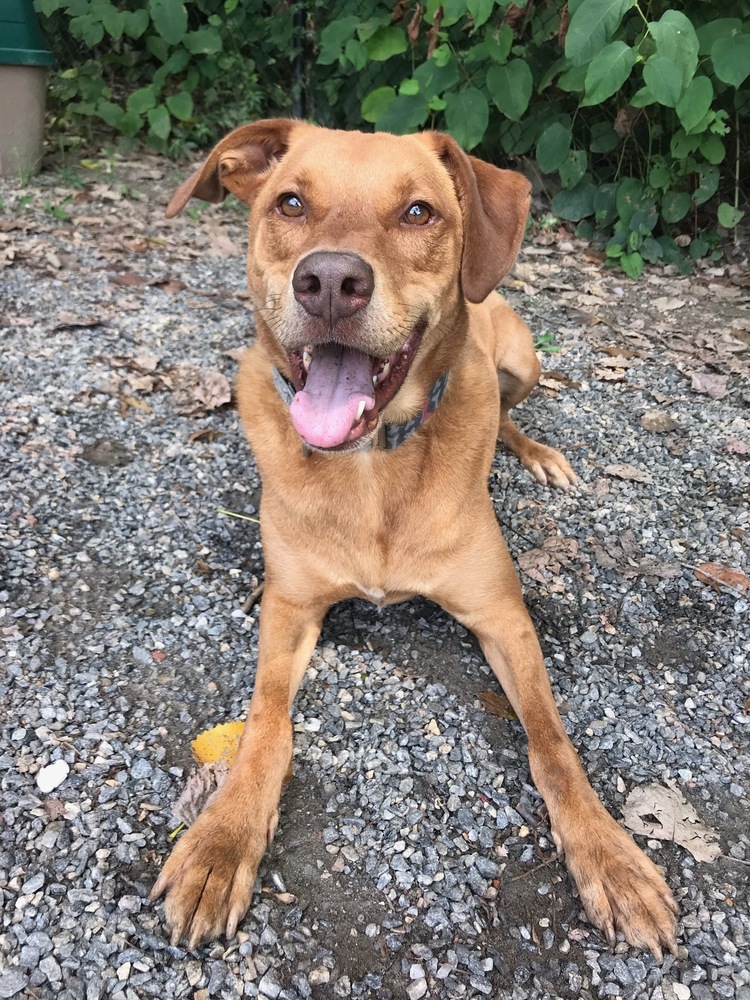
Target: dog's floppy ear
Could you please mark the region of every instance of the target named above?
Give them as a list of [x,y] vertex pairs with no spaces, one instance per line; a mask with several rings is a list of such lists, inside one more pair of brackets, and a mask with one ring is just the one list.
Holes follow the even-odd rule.
[[464,240],[461,267],[461,283],[465,297],[474,304],[483,301],[511,268],[521,245],[530,203],[531,186],[528,180],[518,172],[500,169],[465,153],[451,137],[441,133],[422,133],[429,137],[441,160],[452,177],[463,215]]
[[292,119],[268,119],[244,125],[232,131],[216,145],[204,163],[188,178],[180,184],[171,199],[165,213],[167,218],[171,218],[181,211],[190,198],[195,197],[208,202],[221,203],[229,190],[247,205],[251,204],[268,170],[286,152],[292,132],[300,123]]

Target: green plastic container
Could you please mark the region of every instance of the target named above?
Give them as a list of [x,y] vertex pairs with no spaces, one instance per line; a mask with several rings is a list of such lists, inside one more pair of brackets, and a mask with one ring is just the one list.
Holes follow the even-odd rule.
[[21,65],[50,67],[53,63],[53,56],[46,48],[31,0],[3,0],[0,4],[0,65]]
[[37,170],[43,154],[47,72],[53,61],[53,56],[46,48],[34,11],[32,0],[0,0],[0,176],[25,177]]

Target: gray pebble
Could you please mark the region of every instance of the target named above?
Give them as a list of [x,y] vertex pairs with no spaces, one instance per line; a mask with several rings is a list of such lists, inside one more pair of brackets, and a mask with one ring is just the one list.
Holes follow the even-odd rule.
[[10,998],[15,996],[21,992],[26,986],[28,982],[28,976],[24,973],[17,969],[11,968],[0,972],[0,998]]

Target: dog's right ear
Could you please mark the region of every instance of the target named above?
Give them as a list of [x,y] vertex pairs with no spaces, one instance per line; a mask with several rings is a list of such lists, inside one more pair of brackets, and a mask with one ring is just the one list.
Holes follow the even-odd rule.
[[211,203],[222,203],[228,191],[234,194],[242,201],[250,206],[268,171],[287,149],[292,132],[302,124],[294,119],[268,119],[244,125],[232,131],[216,145],[204,163],[178,187],[171,199],[165,213],[167,218],[172,218],[182,210],[190,198],[195,197]]

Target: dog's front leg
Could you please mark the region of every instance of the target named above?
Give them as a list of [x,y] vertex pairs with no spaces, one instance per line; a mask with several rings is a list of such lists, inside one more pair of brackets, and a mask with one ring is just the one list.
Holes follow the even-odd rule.
[[487,659],[527,732],[531,775],[547,806],[555,842],[564,854],[589,919],[604,932],[610,944],[614,944],[616,931],[621,930],[630,944],[647,949],[661,960],[663,947],[675,951],[675,901],[656,867],[605,810],[588,781],[558,713],[534,628],[522,600],[520,583],[493,516],[472,533],[472,542],[430,596],[476,634]]
[[260,612],[259,660],[255,686],[237,756],[226,780],[203,813],[179,841],[152,890],[152,900],[166,893],[166,917],[173,945],[186,938],[190,948],[224,933],[231,939],[250,903],[259,863],[276,829],[282,785],[290,767],[292,752],[292,729],[289,710],[315,646],[327,605],[302,606],[285,598],[277,587],[267,581]]

